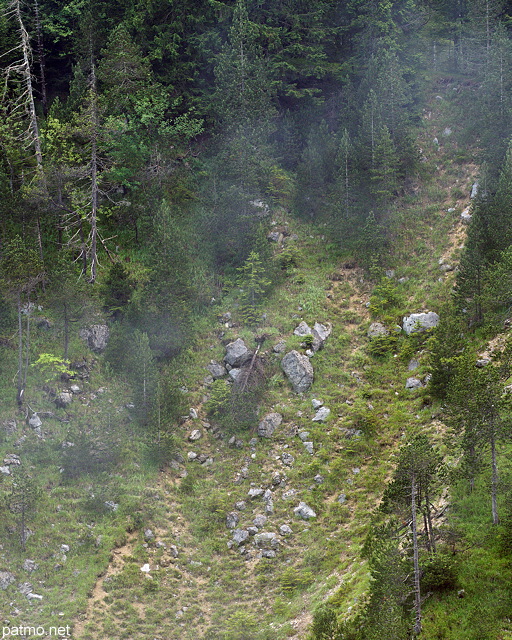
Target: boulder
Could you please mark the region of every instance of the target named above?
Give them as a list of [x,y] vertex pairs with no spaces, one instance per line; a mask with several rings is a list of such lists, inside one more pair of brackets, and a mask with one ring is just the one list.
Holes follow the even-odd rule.
[[301,393],[307,391],[313,382],[314,376],[313,368],[308,358],[294,350],[285,355],[281,363],[282,368],[296,393]]
[[316,321],[312,331],[313,339],[313,351],[315,352],[323,348],[326,341],[332,332],[332,328],[330,324],[326,326],[317,322]]
[[273,412],[266,415],[259,424],[258,429],[258,436],[263,437],[270,438],[282,422],[282,415],[278,413]]
[[315,511],[304,502],[300,502],[298,506],[294,510],[295,515],[305,520],[317,517]]
[[240,367],[252,358],[252,352],[247,347],[242,339],[238,337],[238,339],[230,343],[226,347],[226,354],[223,360],[232,367]]
[[378,322],[373,322],[370,326],[367,332],[367,336],[371,339],[377,337],[385,336],[389,335],[389,331],[382,323]]
[[223,365],[213,360],[212,359],[206,367],[210,373],[214,380],[221,378],[226,375],[227,371]]
[[425,331],[435,327],[439,324],[439,317],[437,313],[433,312],[427,312],[423,313],[416,313],[403,317],[403,330],[409,335],[414,332]]
[[80,337],[86,341],[90,349],[95,352],[103,352],[107,345],[109,337],[109,327],[105,324],[98,324],[87,328],[83,328],[80,332]]

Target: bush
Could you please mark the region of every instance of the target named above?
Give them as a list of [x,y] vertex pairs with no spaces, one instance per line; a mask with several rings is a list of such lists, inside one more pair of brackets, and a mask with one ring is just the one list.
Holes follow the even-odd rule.
[[447,554],[440,553],[422,562],[422,591],[442,591],[456,588],[457,584],[457,576],[453,558]]

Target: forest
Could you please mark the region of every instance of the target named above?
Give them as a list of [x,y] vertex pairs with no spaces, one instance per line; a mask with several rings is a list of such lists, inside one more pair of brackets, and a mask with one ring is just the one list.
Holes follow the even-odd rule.
[[[0,0],[0,513],[0,612],[9,631],[20,623],[71,628],[76,639],[333,640],[506,640],[512,638],[512,393],[512,2],[497,0]],[[288,387],[281,354],[291,350],[315,368],[312,390]],[[286,510],[289,499],[313,506],[299,526]],[[427,327],[419,317],[406,331],[405,315],[435,311],[439,322]],[[229,348],[242,338],[250,355],[230,361]],[[261,487],[264,507],[235,494]],[[276,437],[260,426],[278,414]],[[256,526],[242,525],[247,500]],[[269,520],[281,537],[260,531]],[[72,593],[66,604],[58,592]]]

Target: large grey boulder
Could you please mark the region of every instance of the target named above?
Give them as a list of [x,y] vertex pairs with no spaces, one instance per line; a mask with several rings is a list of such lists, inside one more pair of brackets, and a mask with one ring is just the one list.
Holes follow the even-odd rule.
[[263,437],[270,438],[282,422],[282,415],[278,413],[274,412],[266,415],[259,424],[258,429],[258,436]]
[[406,333],[408,335],[415,332],[424,331],[436,327],[439,323],[439,317],[437,313],[433,312],[427,312],[425,313],[416,313],[403,317],[403,329]]
[[238,338],[237,340],[228,344],[226,348],[226,354],[223,360],[232,367],[242,367],[247,361],[251,359],[253,354],[247,347],[242,339]]
[[90,327],[81,329],[79,336],[86,341],[91,350],[98,353],[104,351],[107,345],[109,337],[109,327],[105,324],[98,324]]
[[301,393],[307,391],[313,382],[314,376],[313,368],[308,358],[294,350],[285,355],[280,365],[296,393]]

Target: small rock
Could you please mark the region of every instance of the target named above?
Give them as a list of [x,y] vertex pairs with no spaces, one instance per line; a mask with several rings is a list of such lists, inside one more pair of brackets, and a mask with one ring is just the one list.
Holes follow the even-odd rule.
[[253,522],[255,526],[259,528],[263,528],[265,525],[267,521],[267,517],[263,514],[259,514],[254,518]]
[[305,520],[317,517],[315,511],[304,502],[300,502],[298,506],[294,510],[295,515]]
[[279,531],[282,536],[288,536],[293,534],[293,532],[289,525],[284,524],[279,527]]
[[16,580],[15,575],[8,571],[0,571],[0,589],[5,590]]
[[10,467],[8,466],[0,466],[0,473],[4,475],[10,475]]
[[221,364],[213,360],[206,366],[206,367],[214,380],[219,379],[226,375],[227,372],[225,367]]
[[141,572],[148,573],[150,572],[150,567],[149,563],[145,563],[140,569]]
[[301,321],[301,323],[294,329],[293,334],[300,337],[305,337],[309,335],[312,335],[312,331],[305,321]]
[[144,538],[146,541],[150,541],[154,539],[154,534],[152,530],[148,528],[144,532]]
[[378,322],[373,322],[367,331],[367,335],[370,339],[377,337],[385,336],[389,335],[389,331],[382,323]]
[[270,438],[282,422],[283,416],[278,413],[274,412],[266,415],[259,424],[257,433],[261,437]]
[[273,352],[278,354],[283,353],[286,349],[286,343],[284,340],[280,340],[273,348]]
[[254,543],[256,547],[261,549],[266,548],[275,548],[279,546],[279,541],[276,533],[272,532],[263,532],[257,533],[254,537]]
[[235,508],[240,511],[241,511],[245,510],[247,505],[245,501],[237,501],[235,504]]
[[309,441],[305,441],[307,442],[303,442],[303,444],[306,450],[309,454],[313,455],[314,451],[314,446],[313,442]]
[[293,456],[290,454],[286,452],[284,452],[281,456],[281,461],[287,466],[292,466],[295,460]]
[[322,484],[324,481],[324,476],[317,474],[314,478],[315,483],[320,484]]
[[415,359],[411,359],[408,365],[408,370],[411,371],[412,371],[418,368],[420,363],[419,362],[419,361]]
[[423,386],[421,380],[415,377],[411,377],[407,379],[405,386],[405,388],[411,390],[419,388]]
[[316,411],[323,406],[323,401],[319,399],[312,399],[312,406],[315,411]]
[[306,431],[300,431],[298,434],[299,437],[302,442],[307,441],[310,434]]
[[70,391],[74,394],[76,395],[80,393],[81,391],[80,387],[78,385],[74,384],[70,386]]
[[485,357],[478,359],[475,364],[476,367],[481,368],[482,368],[488,365],[491,361],[491,359],[486,357]]
[[30,559],[26,559],[23,564],[23,569],[28,572],[30,573],[38,569],[38,565],[35,561]]
[[202,432],[198,429],[196,429],[192,431],[188,437],[188,440],[192,442],[199,440],[202,436]]
[[194,452],[190,451],[187,455],[188,460],[191,461],[195,460],[198,456],[198,454]]
[[268,559],[272,559],[276,557],[276,553],[274,550],[270,549],[265,549],[261,551],[261,556]]
[[321,406],[317,411],[315,415],[312,419],[313,421],[318,422],[323,422],[327,419],[330,414],[330,409],[324,406]]
[[176,546],[177,545],[170,545],[169,550],[171,556],[176,559],[176,557],[177,559],[179,554],[178,549]]
[[250,534],[247,530],[243,529],[235,529],[233,533],[232,539],[236,544],[240,545],[248,539]]
[[226,525],[228,529],[235,529],[238,524],[239,520],[239,516],[237,512],[230,512],[226,517]]
[[341,504],[344,504],[346,501],[346,494],[342,493],[342,495],[341,493],[337,499],[337,502]]
[[190,408],[189,411],[189,417],[192,419],[198,419],[198,414],[196,409],[194,408]]
[[60,548],[63,553],[68,553],[70,550],[70,546],[66,544],[61,544],[61,546]]
[[31,428],[36,429],[42,426],[42,422],[40,418],[37,413],[34,413],[29,420],[28,423]]
[[248,497],[252,499],[259,497],[260,497],[264,494],[264,490],[261,488],[251,488],[248,492]]

